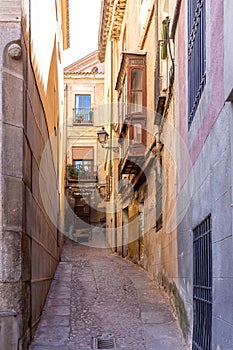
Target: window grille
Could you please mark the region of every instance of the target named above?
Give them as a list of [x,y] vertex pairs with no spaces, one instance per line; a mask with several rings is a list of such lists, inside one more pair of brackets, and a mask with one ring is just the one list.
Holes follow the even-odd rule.
[[192,350],[211,350],[212,328],[212,243],[211,220],[211,216],[209,216],[193,230],[193,333]]
[[204,87],[206,83],[206,0],[189,0],[188,3],[188,47],[188,128],[190,128],[192,122],[200,100]]

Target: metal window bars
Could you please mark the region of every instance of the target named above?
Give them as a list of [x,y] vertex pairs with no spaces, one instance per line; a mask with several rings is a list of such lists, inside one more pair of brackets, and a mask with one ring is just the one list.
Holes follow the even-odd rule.
[[188,129],[191,126],[193,119],[201,98],[206,82],[206,0],[197,0],[193,1],[189,0],[189,12],[188,31],[189,35],[188,50]]
[[192,350],[211,350],[212,330],[212,242],[211,219],[210,214],[206,219],[199,224],[193,231],[193,331]]

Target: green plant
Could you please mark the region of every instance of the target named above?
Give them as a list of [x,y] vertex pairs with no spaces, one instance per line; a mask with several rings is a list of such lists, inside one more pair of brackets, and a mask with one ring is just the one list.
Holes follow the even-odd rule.
[[79,113],[77,114],[76,115],[76,119],[78,122],[82,122],[84,119],[84,113]]
[[72,179],[78,179],[78,173],[72,164],[68,163],[70,164],[67,164],[68,177]]

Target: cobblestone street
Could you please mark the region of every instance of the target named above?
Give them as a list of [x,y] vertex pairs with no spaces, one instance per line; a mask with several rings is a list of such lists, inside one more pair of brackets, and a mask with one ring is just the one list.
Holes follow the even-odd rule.
[[162,293],[156,289],[155,285],[140,267],[111,253],[109,249],[94,248],[79,244],[67,239],[63,252],[62,257],[49,293],[45,307],[33,342],[29,350],[50,350],[54,349],[62,350],[115,349],[138,350],[172,350],[187,349],[182,341],[177,322],[173,317],[169,303]]

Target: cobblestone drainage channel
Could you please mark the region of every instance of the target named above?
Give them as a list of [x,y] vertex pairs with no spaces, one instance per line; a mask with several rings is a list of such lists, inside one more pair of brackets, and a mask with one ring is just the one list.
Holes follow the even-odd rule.
[[116,349],[116,345],[115,338],[110,334],[104,334],[101,336],[93,338],[93,349],[99,349],[103,350],[112,349]]

